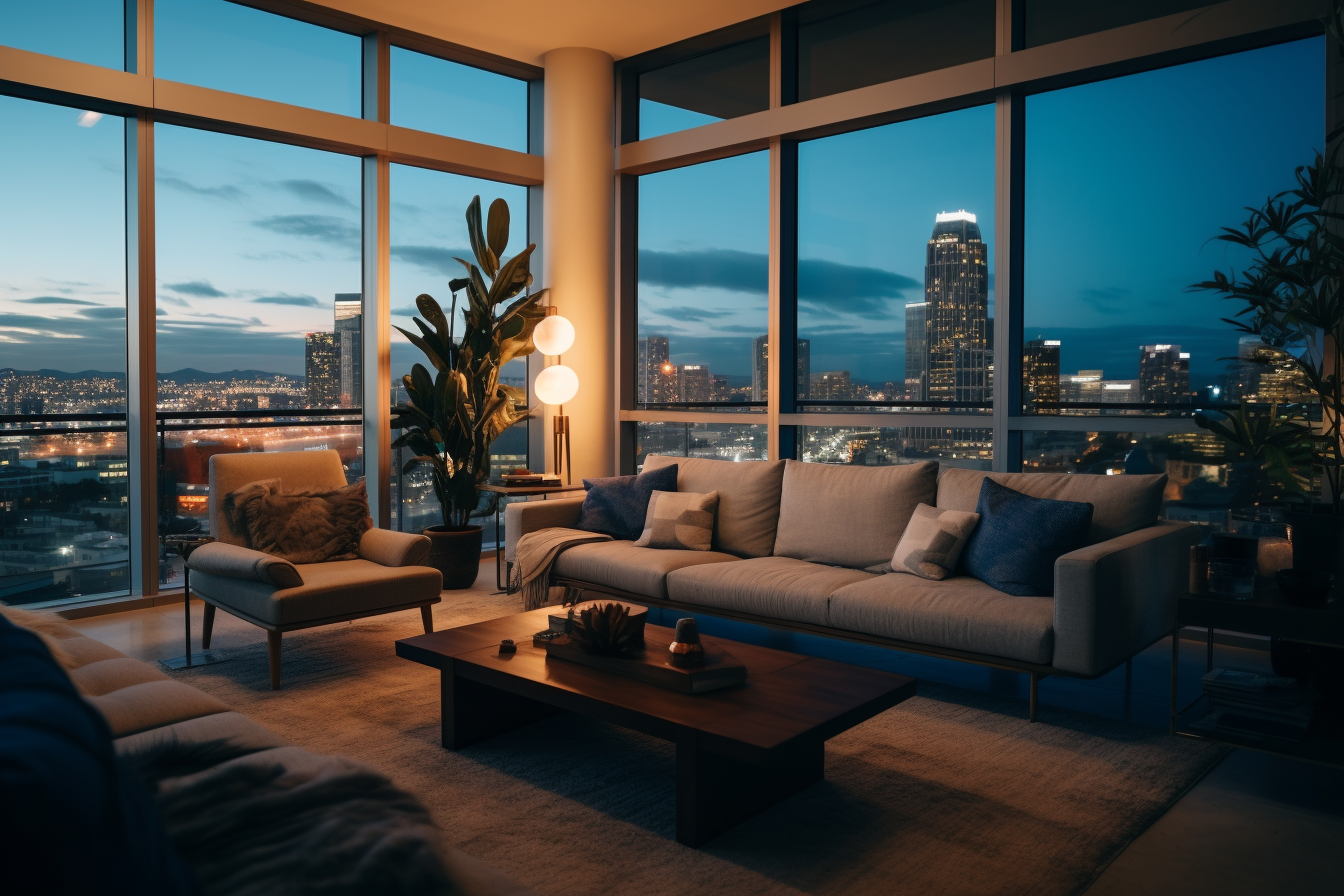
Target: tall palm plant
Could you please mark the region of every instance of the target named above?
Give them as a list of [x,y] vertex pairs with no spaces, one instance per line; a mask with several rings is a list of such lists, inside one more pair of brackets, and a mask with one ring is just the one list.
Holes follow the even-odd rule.
[[[415,299],[421,317],[413,318],[419,334],[396,328],[426,356],[436,373],[417,362],[402,379],[409,401],[393,407],[392,427],[402,431],[392,444],[393,449],[408,448],[416,454],[403,466],[404,473],[421,464],[431,466],[434,492],[442,507],[445,528],[465,531],[479,504],[478,485],[490,476],[490,444],[506,429],[528,416],[525,392],[498,380],[505,363],[535,352],[531,334],[545,312],[538,304],[546,290],[515,298],[533,282],[529,266],[534,243],[506,261],[502,257],[509,238],[510,218],[507,202],[497,198],[490,206],[487,225],[483,233],[480,198],[476,195],[467,208],[466,223],[476,265],[459,258],[468,276],[450,281],[453,303],[446,317],[437,301],[425,293]],[[467,298],[461,334],[456,333],[457,292],[465,288]]]

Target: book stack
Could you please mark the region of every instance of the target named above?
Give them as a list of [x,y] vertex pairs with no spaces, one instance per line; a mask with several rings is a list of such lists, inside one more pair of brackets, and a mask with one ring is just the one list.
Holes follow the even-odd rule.
[[1282,742],[1297,743],[1304,739],[1310,729],[1314,710],[1311,693],[1294,679],[1278,677],[1245,670],[1217,668],[1207,673],[1202,679],[1204,692],[1209,698],[1211,712],[1191,726],[1205,731],[1254,737]]

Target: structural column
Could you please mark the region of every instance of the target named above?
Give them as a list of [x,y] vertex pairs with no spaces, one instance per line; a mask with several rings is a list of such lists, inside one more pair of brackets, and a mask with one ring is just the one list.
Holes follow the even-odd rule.
[[[562,360],[578,374],[580,386],[576,398],[563,407],[570,419],[574,479],[616,474],[614,415],[617,400],[614,364],[613,231],[614,144],[613,135],[614,74],[612,57],[601,51],[584,48],[561,48],[545,53],[545,172],[542,238],[546,247],[538,286],[551,288],[550,301],[574,324],[577,340]],[[549,434],[554,408],[547,408],[544,423]],[[548,465],[554,466],[547,438]]]

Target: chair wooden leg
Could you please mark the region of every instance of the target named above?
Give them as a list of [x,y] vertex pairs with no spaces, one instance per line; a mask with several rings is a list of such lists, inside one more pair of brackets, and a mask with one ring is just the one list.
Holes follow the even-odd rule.
[[211,642],[213,625],[215,620],[216,606],[207,602],[204,606],[204,616],[202,626],[202,649],[209,649]]
[[427,605],[420,608],[424,630],[426,634],[433,632],[433,620],[431,607]]
[[272,690],[278,690],[280,685],[281,651],[282,632],[269,630],[267,632],[270,681]]

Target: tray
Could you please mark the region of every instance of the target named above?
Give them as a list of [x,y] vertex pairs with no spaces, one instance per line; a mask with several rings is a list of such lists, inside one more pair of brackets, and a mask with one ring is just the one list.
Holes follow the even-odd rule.
[[684,670],[670,664],[669,642],[646,637],[644,648],[617,657],[588,654],[565,635],[544,644],[548,658],[555,658],[624,676],[686,694],[699,694],[734,686],[746,680],[747,667],[726,651],[706,647],[704,666]]

